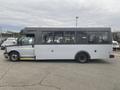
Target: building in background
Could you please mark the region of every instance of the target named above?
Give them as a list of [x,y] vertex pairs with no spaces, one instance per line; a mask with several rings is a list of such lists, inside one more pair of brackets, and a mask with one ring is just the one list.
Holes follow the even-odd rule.
[[13,37],[18,38],[20,34],[19,33],[19,32],[5,31],[7,32],[0,32],[0,43],[1,43],[6,39],[10,37]]

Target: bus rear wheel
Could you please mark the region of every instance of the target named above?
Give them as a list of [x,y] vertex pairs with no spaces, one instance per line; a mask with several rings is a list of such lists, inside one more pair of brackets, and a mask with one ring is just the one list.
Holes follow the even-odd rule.
[[78,62],[83,63],[87,63],[89,60],[89,56],[85,53],[79,53],[76,58]]
[[14,62],[19,60],[19,53],[15,52],[11,52],[9,58],[10,56],[10,60]]

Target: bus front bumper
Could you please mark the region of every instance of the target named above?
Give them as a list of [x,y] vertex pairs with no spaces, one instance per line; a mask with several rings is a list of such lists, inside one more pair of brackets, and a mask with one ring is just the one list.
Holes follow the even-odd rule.
[[3,46],[1,46],[1,50],[5,50],[5,47]]
[[9,59],[9,57],[8,53],[5,52],[4,55],[5,58],[8,59]]
[[109,58],[114,58],[116,56],[112,55],[109,55]]

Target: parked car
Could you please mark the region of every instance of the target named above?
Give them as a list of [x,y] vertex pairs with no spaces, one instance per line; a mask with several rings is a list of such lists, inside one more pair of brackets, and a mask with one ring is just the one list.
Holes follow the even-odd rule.
[[0,47],[1,45],[6,39],[7,38],[0,38]]
[[119,43],[116,41],[112,41],[113,45],[113,50],[115,51],[120,48]]
[[4,50],[6,46],[15,45],[17,44],[17,38],[7,38],[1,45],[1,50]]
[[1,38],[0,39],[0,47],[3,42]]

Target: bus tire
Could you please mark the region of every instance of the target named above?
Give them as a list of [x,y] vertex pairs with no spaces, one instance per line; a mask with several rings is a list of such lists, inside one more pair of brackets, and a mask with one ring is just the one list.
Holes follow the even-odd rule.
[[82,53],[77,54],[76,59],[78,62],[83,63],[87,63],[89,60],[89,55],[86,53],[84,52],[80,52]]
[[10,60],[14,62],[19,61],[20,57],[18,52],[11,52],[9,55]]

